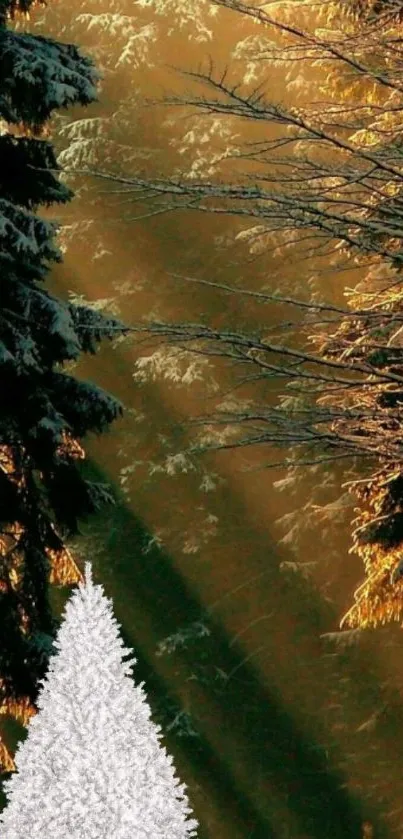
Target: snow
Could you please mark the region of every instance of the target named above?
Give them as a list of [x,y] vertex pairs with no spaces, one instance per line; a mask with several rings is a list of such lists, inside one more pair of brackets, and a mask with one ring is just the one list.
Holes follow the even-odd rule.
[[0,341],[0,364],[4,365],[5,364],[10,363],[10,362],[14,364],[15,360],[14,356],[10,352],[5,345],[3,341]]
[[53,222],[46,221],[4,199],[0,199],[0,239],[1,249],[14,257],[26,256],[32,258],[59,259],[59,250],[52,240],[57,230],[57,225]]
[[51,335],[56,335],[64,342],[64,351],[67,357],[74,359],[79,356],[81,349],[79,340],[77,336],[69,307],[60,301],[50,300],[48,308],[51,315],[51,321],[49,327],[49,331]]
[[92,583],[90,563],[86,563],[86,583],[80,583],[68,603],[54,645],[56,652],[51,658],[47,677],[43,681],[38,700],[39,713],[31,719],[26,740],[18,746],[15,758],[17,770],[3,786],[9,802],[0,817],[0,835],[10,839],[108,839],[187,839],[195,835],[197,822],[189,817],[190,811],[184,785],[176,777],[171,758],[160,743],[160,728],[153,723],[142,684],[135,684],[131,673],[135,659],[126,660],[131,650],[125,648],[119,634],[119,627],[113,616],[111,601],[105,597],[102,586]]
[[[32,108],[33,103],[38,104],[38,90],[41,91],[43,118],[47,119],[54,108],[63,108],[75,103],[87,104],[97,98],[96,86],[99,76],[91,60],[81,55],[76,48],[68,44],[61,44],[48,38],[9,31],[0,32],[0,43],[3,60],[7,60],[10,66],[9,76],[14,86],[17,80],[20,90],[26,94],[18,104],[19,118],[26,116],[23,112]],[[7,88],[3,91],[7,95]]]

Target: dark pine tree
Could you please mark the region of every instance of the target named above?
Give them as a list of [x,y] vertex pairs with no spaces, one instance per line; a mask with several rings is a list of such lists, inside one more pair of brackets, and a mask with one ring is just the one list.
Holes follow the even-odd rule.
[[70,560],[64,540],[78,531],[78,522],[111,498],[106,487],[85,479],[80,462],[84,453],[79,441],[89,431],[101,432],[122,412],[119,402],[92,384],[77,380],[65,371],[65,363],[78,358],[82,352],[94,352],[102,336],[112,337],[125,327],[89,308],[60,301],[43,287],[51,264],[62,259],[55,240],[57,226],[37,214],[38,207],[70,201],[73,192],[58,180],[58,168],[51,143],[44,138],[44,129],[54,110],[77,104],[86,105],[96,99],[97,73],[90,58],[83,57],[75,46],[7,28],[15,13],[27,14],[34,0],[0,0],[0,117],[4,129],[0,133],[0,595],[0,705],[9,709],[35,704],[40,680],[47,670],[49,653],[56,629],[49,602],[49,587],[61,566]]

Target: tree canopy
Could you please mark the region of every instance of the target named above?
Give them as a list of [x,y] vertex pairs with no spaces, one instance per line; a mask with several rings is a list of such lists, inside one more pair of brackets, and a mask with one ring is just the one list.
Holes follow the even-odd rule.
[[92,308],[56,298],[44,285],[52,265],[63,259],[57,241],[58,224],[38,214],[38,207],[64,203],[72,199],[73,191],[59,180],[59,168],[46,126],[55,108],[89,104],[96,99],[99,76],[91,59],[83,56],[75,46],[10,28],[14,15],[27,15],[33,3],[8,1],[1,4],[0,27],[0,115],[1,119],[0,152],[1,167],[0,182],[1,299],[0,310],[0,381],[3,398],[0,420],[0,632],[3,639],[0,654],[0,705],[24,723],[34,711],[39,679],[44,675],[56,627],[49,603],[49,584],[75,582],[82,577],[64,542],[67,536],[78,531],[78,521],[112,498],[107,486],[87,479],[80,463],[85,455],[79,440],[89,432],[100,432],[121,414],[122,404],[93,384],[74,377],[68,364],[86,352],[94,353],[101,338],[114,336],[124,327],[113,318],[106,318]]
[[[181,107],[194,128],[185,134],[192,159],[191,169],[151,178],[142,173],[98,171],[98,175],[109,179],[140,207],[139,217],[184,209],[199,213],[233,216],[242,226],[238,235],[254,254],[274,247],[288,259],[295,248],[303,248],[304,260],[311,260],[312,272],[331,271],[342,286],[343,271],[360,269],[360,280],[339,305],[318,296],[316,277],[309,288],[250,291],[235,282],[230,286],[196,277],[176,277],[183,282],[201,282],[228,294],[253,296],[263,304],[286,304],[298,315],[269,331],[261,329],[255,333],[215,329],[204,323],[165,323],[149,320],[132,328],[174,346],[178,354],[218,357],[239,368],[238,393],[232,401],[216,399],[216,410],[194,420],[201,429],[200,448],[266,445],[287,451],[285,462],[292,473],[296,466],[343,461],[354,465],[355,475],[349,485],[361,505],[353,526],[353,546],[364,562],[366,577],[343,624],[364,627],[401,619],[401,577],[398,572],[403,539],[401,503],[401,408],[403,375],[401,342],[402,182],[400,123],[402,88],[400,77],[402,55],[398,29],[401,4],[392,2],[335,4],[283,3],[255,4],[234,0],[213,0],[212,6],[252,19],[259,27],[256,36],[247,36],[232,54],[243,58],[246,73],[239,79],[236,67],[217,68],[213,59],[194,70],[182,71],[195,87],[185,96],[150,100],[148,104]],[[297,92],[294,106],[275,101],[268,69],[289,65],[289,84]],[[204,129],[209,119],[227,126],[225,150],[213,157],[203,156]],[[242,399],[240,385],[256,380],[271,382],[279,394],[276,405]],[[257,140],[241,147],[235,126],[250,123],[264,131]],[[309,75],[311,67],[323,70],[319,91]],[[142,362],[141,375],[154,371],[151,355]],[[161,369],[161,347],[154,356]]]

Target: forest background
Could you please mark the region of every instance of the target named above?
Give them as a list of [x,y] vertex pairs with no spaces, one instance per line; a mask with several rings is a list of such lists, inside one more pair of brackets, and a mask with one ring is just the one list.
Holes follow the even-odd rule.
[[[88,446],[102,467],[121,481],[120,512],[91,526],[74,548],[78,557],[94,551],[130,628],[145,651],[143,666],[154,674],[156,707],[189,750],[198,737],[203,811],[211,832],[224,811],[207,784],[208,746],[218,753],[209,721],[232,695],[238,709],[250,703],[257,743],[244,742],[236,760],[234,732],[247,731],[251,716],[224,733],[229,775],[243,786],[249,809],[237,814],[240,836],[250,822],[257,837],[271,819],[294,835],[335,835],[333,816],[323,825],[323,808],[345,787],[357,797],[346,835],[356,835],[367,814],[379,833],[400,830],[398,732],[401,709],[400,635],[391,627],[363,633],[359,630],[400,618],[400,408],[399,279],[400,262],[399,159],[400,70],[399,7],[377,3],[343,16],[336,4],[266,4],[255,18],[239,3],[164,4],[165,19],[158,4],[143,2],[135,13],[117,4],[113,11],[50,8],[34,18],[33,28],[74,41],[94,56],[104,73],[99,102],[87,115],[58,115],[52,130],[66,169],[101,171],[115,180],[79,174],[71,182],[79,193],[62,218],[65,263],[52,274],[53,288],[68,299],[87,301],[136,325],[144,311],[146,329],[171,339],[145,360],[142,346],[125,338],[78,368],[80,376],[93,373],[130,408],[109,441]],[[279,760],[255,778],[260,732],[275,729],[273,702],[263,698],[261,681],[280,692],[281,701],[314,747],[293,751],[297,736],[289,732],[277,746],[282,761],[288,743],[285,776],[278,780]],[[207,387],[210,415],[224,410],[223,425],[208,420],[209,442],[219,427],[218,445],[236,448],[202,459],[188,446],[198,441],[186,420],[205,407]],[[354,496],[341,486],[350,480],[361,490],[352,543],[368,574],[350,611],[351,590],[363,577],[358,561],[347,558]],[[188,104],[145,109],[143,91],[158,90],[160,81]],[[181,32],[181,68],[205,66],[189,79],[171,72],[167,83],[165,60],[174,63]],[[158,619],[148,603],[155,581],[161,604],[172,596],[171,620]],[[262,103],[253,93],[261,75],[283,94],[273,104],[270,86]],[[142,604],[120,595],[119,576],[134,579]],[[236,287],[237,293],[178,279],[178,275]],[[352,632],[336,633],[339,618],[347,611]],[[323,683],[320,705],[309,697],[309,685]],[[303,789],[289,804],[290,779],[298,779]],[[315,805],[312,785],[322,773],[324,786]],[[266,783],[277,777],[276,795],[269,806]],[[268,511],[284,530],[267,533]],[[174,700],[157,684],[162,675],[176,694]],[[219,656],[213,644],[224,625],[226,630]],[[193,91],[206,75],[202,102]],[[328,762],[341,776],[329,783]],[[232,85],[242,79],[243,89],[235,98]],[[241,375],[234,391],[233,361]],[[183,327],[184,313],[199,326]],[[133,570],[140,539],[142,559]],[[317,748],[325,766],[314,763]],[[291,686],[290,667],[299,675]],[[298,460],[314,462],[297,469]]]

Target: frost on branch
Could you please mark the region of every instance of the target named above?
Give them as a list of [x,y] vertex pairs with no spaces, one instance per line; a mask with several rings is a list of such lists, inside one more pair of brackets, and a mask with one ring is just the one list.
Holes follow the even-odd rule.
[[[234,145],[234,141],[240,138],[240,134],[233,131],[233,122],[226,117],[213,119],[209,116],[196,117],[192,116],[192,127],[181,137],[172,139],[169,144],[177,149],[180,155],[191,155],[192,161],[189,171],[183,170],[183,165],[177,172],[178,176],[188,179],[200,179],[210,177],[219,171],[219,167],[225,160],[232,159],[241,153],[240,147]],[[164,126],[175,125],[175,120],[171,116],[165,121]]]
[[207,15],[212,18],[217,15],[218,11],[217,7],[208,0],[136,0],[136,5],[142,8],[151,8],[159,15],[168,16],[175,21],[175,26],[168,30],[168,36],[174,33],[178,30],[190,26],[189,40],[194,40],[197,42],[204,42],[212,39],[213,34],[206,24],[205,19]]
[[86,13],[77,16],[76,22],[84,24],[88,31],[94,30],[101,34],[105,33],[116,52],[117,42],[121,42],[121,47],[119,51],[119,57],[111,69],[115,70],[125,65],[130,66],[132,70],[137,69],[146,61],[150,64],[150,47],[157,39],[156,25],[152,24],[141,26],[135,17],[121,14],[109,12],[95,15]]
[[[204,381],[206,369],[211,369],[211,363],[205,358],[196,357],[192,352],[176,347],[169,347],[163,346],[149,356],[144,356],[137,360],[135,365],[136,369],[133,377],[136,382],[156,381],[160,378],[180,386],[189,385],[196,381]],[[218,385],[212,378],[209,386],[215,391]]]
[[90,564],[86,562],[86,581],[78,586],[67,605],[53,648],[57,652],[51,658],[47,677],[43,680],[37,703],[40,712],[30,720],[27,739],[18,746],[15,758],[17,770],[3,785],[9,802],[0,817],[2,834],[9,839],[97,839],[105,837],[116,839],[187,839],[196,835],[197,821],[191,818],[185,786],[179,783],[170,757],[161,743],[160,727],[153,723],[142,684],[136,685],[132,677],[132,667],[136,661],[121,640],[117,622],[113,616],[111,601],[105,597],[102,586],[92,584]]
[[60,261],[60,251],[53,241],[53,237],[56,230],[56,225],[39,218],[6,200],[0,198],[0,243],[1,249],[0,264],[6,261],[9,265],[11,260],[29,263],[35,261],[49,260]]
[[[98,75],[90,59],[81,55],[75,47],[69,44],[61,44],[43,37],[17,33],[5,30],[0,32],[0,115],[7,122],[41,125],[48,119],[54,109],[67,107],[78,103],[85,105],[96,99],[96,86]],[[14,93],[16,79],[18,83],[18,99]]]

